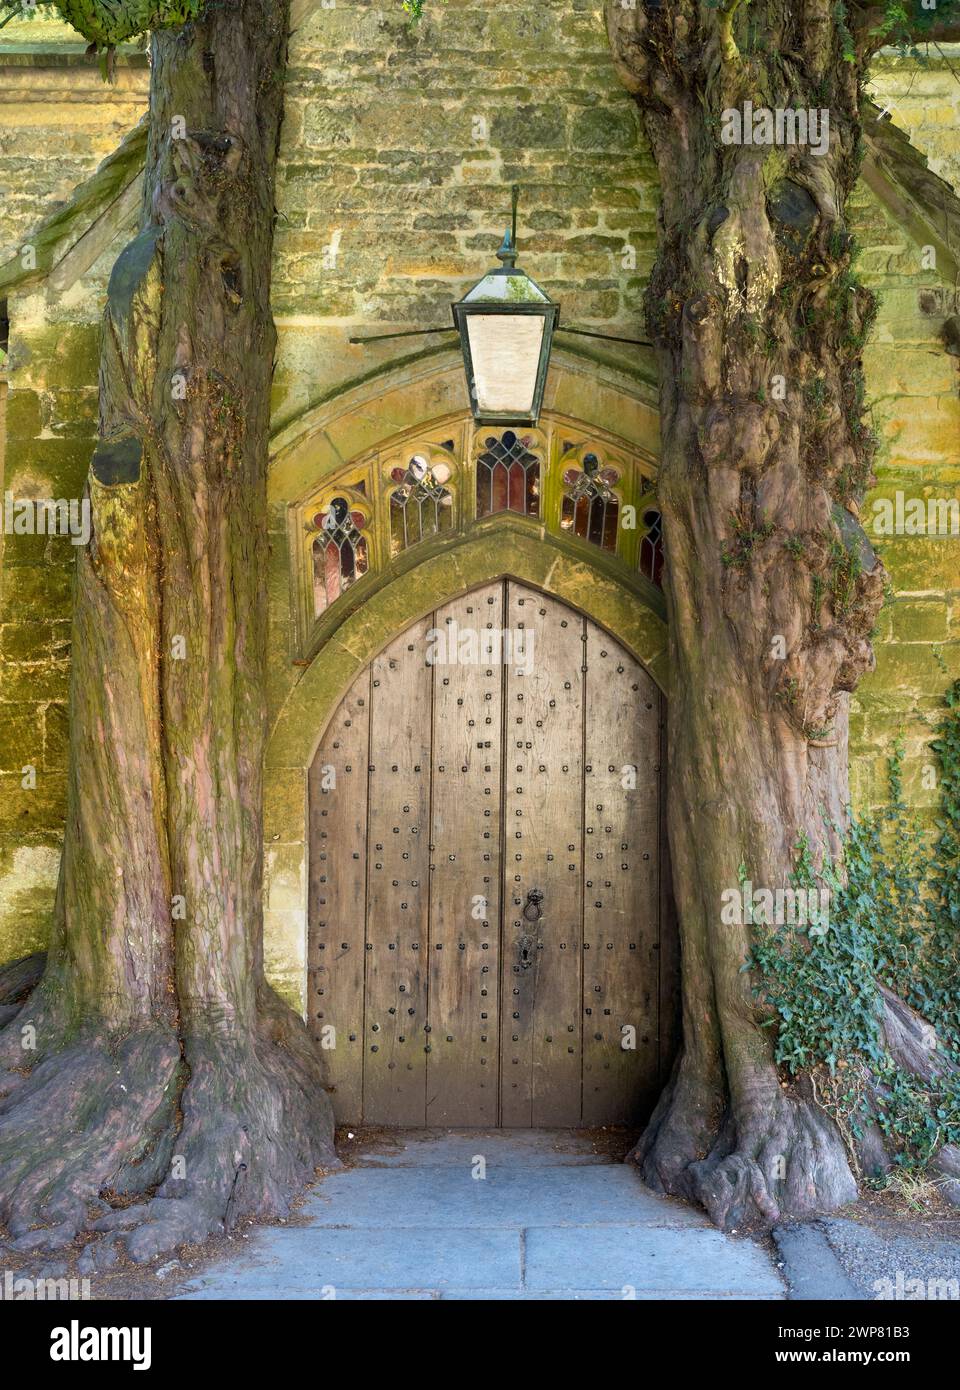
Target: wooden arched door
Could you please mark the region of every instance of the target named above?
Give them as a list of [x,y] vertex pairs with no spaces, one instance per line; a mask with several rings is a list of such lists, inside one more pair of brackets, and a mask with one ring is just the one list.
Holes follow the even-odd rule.
[[676,950],[662,879],[661,788],[662,700],[654,681],[607,633],[562,603],[512,581],[501,581],[457,599],[406,630],[357,678],[326,730],[310,771],[309,1021],[328,1058],[335,1114],[340,1122],[414,1126],[580,1126],[637,1122],[650,1111],[673,1056]]

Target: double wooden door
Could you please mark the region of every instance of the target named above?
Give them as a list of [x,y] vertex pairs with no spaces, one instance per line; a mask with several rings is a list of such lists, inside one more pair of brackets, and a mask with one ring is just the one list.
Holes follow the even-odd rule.
[[562,603],[509,580],[469,593],[407,629],[356,679],[326,731],[310,771],[309,1015],[326,1054],[337,1121],[402,1126],[580,1126],[637,1122],[652,1106],[673,1046],[674,944],[665,926],[660,847],[661,696],[643,667],[601,629]]

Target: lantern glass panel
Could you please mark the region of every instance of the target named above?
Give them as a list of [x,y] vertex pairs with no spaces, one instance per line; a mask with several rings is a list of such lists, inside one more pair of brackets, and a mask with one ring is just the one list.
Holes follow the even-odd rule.
[[531,411],[535,396],[545,320],[539,315],[515,315],[473,313],[466,319],[478,406],[482,412],[527,414]]

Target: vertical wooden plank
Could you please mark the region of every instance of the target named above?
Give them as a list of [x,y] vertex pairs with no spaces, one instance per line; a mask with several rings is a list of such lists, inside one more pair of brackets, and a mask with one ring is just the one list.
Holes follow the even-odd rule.
[[432,669],[427,663],[427,634],[433,623],[428,617],[399,636],[372,664],[371,714],[367,854],[367,926],[365,950],[364,1122],[418,1127],[425,1123],[426,1033],[430,754],[432,714]]
[[308,1003],[310,1030],[323,1047],[331,1083],[334,1114],[338,1123],[359,1123],[362,1113],[363,1021],[367,792],[370,672],[367,668],[352,686],[330,722],[309,771]]
[[445,634],[444,662],[434,665],[434,735],[432,765],[429,974],[429,1039],[426,1117],[428,1125],[491,1126],[498,1121],[501,757],[503,661],[480,658],[479,634],[500,632],[503,624],[503,583],[498,583],[457,599],[435,614],[436,628]]
[[[465,596],[406,632],[358,678],[331,721],[309,772],[309,992],[311,1029],[320,1041],[334,1029],[337,1046],[327,1051],[335,1114],[339,1123],[495,1125],[515,1125],[632,1124],[648,1114],[675,1056],[678,1031],[678,952],[661,799],[665,703],[645,671],[608,635],[561,604],[523,586],[495,584]],[[460,633],[533,631],[532,667],[525,671],[526,653],[504,666],[495,658],[428,665],[428,631],[455,625]],[[542,917],[528,921],[522,911],[533,888],[543,892]],[[636,1048],[622,1048],[623,1027],[635,1029]],[[636,767],[636,786],[624,786],[624,767]],[[486,899],[486,916],[473,916],[474,899]]]
[[[581,1052],[582,773],[584,620],[558,602],[511,582],[507,587],[506,627],[534,633],[531,668],[524,674],[516,662],[506,666],[504,766],[504,914],[501,1010],[501,1105],[503,1126],[574,1125],[580,1122]],[[531,888],[542,892],[541,915],[536,921],[524,916]]]
[[587,1125],[637,1122],[653,1106],[659,1082],[659,875],[660,821],[658,800],[660,749],[659,691],[651,678],[628,653],[593,623],[587,622],[585,806],[583,1120]]
[[665,1086],[671,1074],[681,1040],[681,987],[679,930],[672,884],[672,865],[669,850],[666,813],[668,757],[667,724],[668,713],[667,700],[660,693],[660,746],[659,750],[660,830],[659,898],[660,932],[659,1086]]

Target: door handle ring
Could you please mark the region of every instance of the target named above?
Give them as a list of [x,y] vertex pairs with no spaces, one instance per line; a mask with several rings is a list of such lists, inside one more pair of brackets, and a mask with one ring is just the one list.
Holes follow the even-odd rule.
[[535,887],[528,890],[525,904],[522,910],[522,916],[528,922],[537,922],[543,915],[542,903],[544,895],[542,890]]

